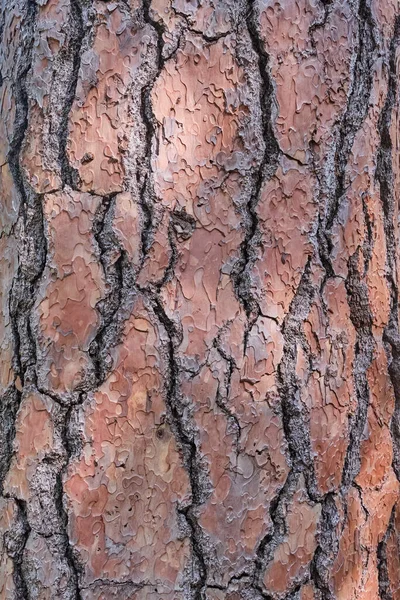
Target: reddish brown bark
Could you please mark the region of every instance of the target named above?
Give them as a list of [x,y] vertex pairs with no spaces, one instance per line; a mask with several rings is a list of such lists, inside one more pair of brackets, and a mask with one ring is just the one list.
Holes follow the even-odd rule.
[[0,318],[0,599],[233,600],[399,600],[400,344],[398,317],[399,62],[400,8],[397,0],[92,0],[14,0],[2,3],[0,29],[1,157]]

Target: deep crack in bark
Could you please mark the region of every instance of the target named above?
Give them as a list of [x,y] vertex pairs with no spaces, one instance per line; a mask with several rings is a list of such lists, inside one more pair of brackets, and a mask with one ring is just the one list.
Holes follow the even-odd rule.
[[240,248],[240,258],[232,275],[237,295],[245,310],[248,320],[247,334],[261,313],[260,307],[257,299],[250,289],[250,276],[249,271],[256,260],[256,251],[261,241],[261,235],[257,210],[257,205],[259,201],[264,183],[271,178],[277,169],[280,151],[275,135],[273,123],[272,110],[274,95],[274,88],[269,65],[269,56],[265,49],[255,14],[255,0],[249,0],[249,8],[246,22],[252,45],[253,52],[257,55],[260,83],[260,102],[264,148],[264,153],[257,171],[253,177],[252,192],[244,209],[244,225],[246,233]]
[[81,56],[82,47],[85,34],[80,0],[70,0],[70,6],[71,14],[70,23],[73,34],[71,41],[70,53],[72,51],[73,61],[72,75],[67,89],[65,102],[62,108],[62,114],[61,125],[58,134],[58,138],[60,142],[59,151],[59,156],[63,186],[67,185],[75,190],[79,190],[79,176],[77,170],[70,165],[67,154],[67,143],[69,131],[69,116],[75,97],[80,72]]
[[388,539],[394,530],[394,524],[396,507],[394,505],[387,529],[383,538],[378,545],[377,552],[378,570],[379,592],[380,600],[394,600],[391,590],[387,561],[387,543]]
[[376,47],[374,23],[370,6],[367,0],[360,0],[358,8],[358,38],[357,55],[354,65],[351,86],[344,114],[340,122],[335,148],[334,163],[334,186],[327,194],[327,202],[320,213],[317,234],[318,249],[320,260],[326,272],[326,276],[322,286],[326,283],[327,279],[334,276],[334,271],[331,259],[331,254],[333,249],[332,230],[338,214],[342,199],[346,192],[346,169],[356,134],[365,120],[368,111],[373,81],[372,68]]
[[379,119],[378,128],[380,136],[380,144],[376,174],[380,189],[380,196],[384,218],[384,227],[386,242],[386,253],[387,277],[390,294],[390,318],[383,337],[387,351],[389,367],[388,368],[395,395],[395,408],[391,424],[391,429],[394,453],[393,466],[398,480],[400,481],[400,335],[398,317],[399,302],[398,298],[397,263],[397,243],[394,223],[396,198],[394,192],[393,153],[393,145],[390,133],[392,114],[398,100],[398,91],[396,54],[400,39],[400,14],[395,19],[394,31],[390,46],[388,91],[385,103]]

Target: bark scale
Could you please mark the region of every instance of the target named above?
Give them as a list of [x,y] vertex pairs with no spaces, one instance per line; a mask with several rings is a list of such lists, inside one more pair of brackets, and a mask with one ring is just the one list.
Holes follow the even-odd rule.
[[0,328],[0,599],[234,600],[400,600],[400,338],[398,318],[399,239],[399,80],[400,7],[397,0],[134,0],[3,0],[1,7]]

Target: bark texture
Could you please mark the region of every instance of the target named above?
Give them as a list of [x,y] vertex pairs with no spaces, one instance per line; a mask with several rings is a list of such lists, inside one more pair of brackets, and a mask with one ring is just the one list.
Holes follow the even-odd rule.
[[0,29],[0,227],[0,598],[6,600],[400,600],[400,337],[398,316],[400,147],[399,110],[400,5],[395,0],[1,0]]

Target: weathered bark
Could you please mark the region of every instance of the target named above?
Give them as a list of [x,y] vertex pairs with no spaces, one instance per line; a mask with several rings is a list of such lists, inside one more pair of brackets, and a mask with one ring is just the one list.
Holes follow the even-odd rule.
[[400,337],[398,317],[400,152],[399,147],[399,80],[400,5],[395,0],[2,0],[0,31],[1,140],[0,289],[0,599],[261,600],[400,600]]

